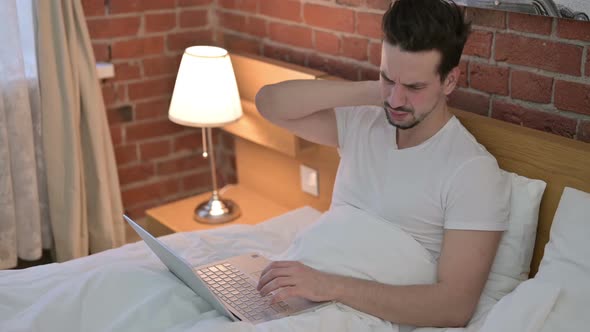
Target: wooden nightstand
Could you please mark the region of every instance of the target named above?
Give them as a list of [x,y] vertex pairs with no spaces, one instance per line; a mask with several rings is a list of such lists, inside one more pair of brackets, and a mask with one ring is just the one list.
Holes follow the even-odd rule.
[[146,210],[147,219],[145,226],[148,231],[156,236],[166,235],[175,232],[180,232],[211,229],[213,228],[236,224],[256,224],[281,214],[288,212],[288,208],[274,202],[240,185],[229,185],[219,190],[221,198],[233,200],[241,209],[241,216],[233,221],[224,224],[216,225],[201,224],[193,220],[193,215],[195,207],[199,204],[207,200],[211,197],[211,193],[208,192],[160,206]]

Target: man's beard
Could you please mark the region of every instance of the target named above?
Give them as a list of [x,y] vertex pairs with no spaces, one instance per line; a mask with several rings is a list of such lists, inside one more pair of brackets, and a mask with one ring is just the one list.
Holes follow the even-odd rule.
[[[391,105],[386,101],[385,100],[383,108],[385,112],[388,123],[393,126],[399,129],[403,130],[410,129],[414,127],[420,123],[423,119],[424,117],[420,119],[415,118],[413,110],[402,107],[395,108],[395,109],[391,107]],[[400,112],[405,112],[414,117],[414,119],[411,123],[407,124],[396,124],[391,117],[389,110],[392,110]]]

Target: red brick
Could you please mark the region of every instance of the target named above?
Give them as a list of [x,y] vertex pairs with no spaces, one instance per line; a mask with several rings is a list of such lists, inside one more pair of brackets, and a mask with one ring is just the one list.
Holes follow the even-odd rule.
[[460,89],[457,89],[449,95],[448,101],[449,100],[448,104],[452,107],[478,114],[486,116],[488,115],[489,107],[489,102],[490,98],[489,95],[485,94],[471,92]]
[[170,102],[170,98],[164,98],[166,99],[144,102],[140,102],[135,105],[135,118],[138,120],[152,119],[163,118],[167,118]]
[[509,28],[513,30],[544,35],[551,35],[553,18],[537,15],[533,15],[517,13],[509,13]]
[[171,96],[173,89],[175,81],[175,76],[162,78],[154,79],[147,79],[140,82],[134,83],[129,84],[128,88],[129,98],[131,100],[136,100],[150,98],[160,96]]
[[368,61],[368,41],[366,38],[362,38],[350,37],[344,36],[342,40],[342,52],[343,56],[355,59],[361,61]]
[[160,32],[167,31],[171,30],[175,28],[177,23],[176,20],[176,13],[159,13],[155,14],[145,14],[145,29],[146,33]]
[[114,14],[118,13],[135,12],[140,12],[144,10],[141,6],[141,0],[114,0],[110,2],[110,13]]
[[86,20],[90,36],[92,40],[101,39],[109,39],[118,37],[135,36],[138,34],[141,19],[138,15],[133,17],[111,18],[113,17],[105,18],[91,18]]
[[251,12],[253,13],[257,12],[258,8],[258,0],[234,0],[236,4],[236,9],[243,11]]
[[230,29],[239,32],[246,23],[246,17],[245,15],[223,12],[219,11],[218,15],[220,26],[226,29]]
[[164,139],[158,141],[143,143],[139,145],[140,153],[140,160],[147,161],[163,157],[170,155],[171,151],[171,144],[169,139]]
[[296,46],[308,48],[313,48],[312,39],[312,31],[310,28],[297,26],[288,25],[272,22],[269,26],[269,35],[272,40],[291,45]]
[[93,43],[92,45],[95,58],[96,61],[100,61],[107,62],[111,60],[110,57],[110,48],[109,44],[105,44]]
[[198,45],[206,45],[211,44],[212,40],[212,31],[208,30],[199,30],[199,31],[168,34],[167,39],[167,44],[168,50],[173,51],[184,51],[188,47]]
[[465,12],[465,16],[467,21],[471,21],[473,25],[481,26],[500,29],[506,29],[506,12],[486,9],[474,8],[467,8]]
[[380,66],[381,60],[382,43],[378,42],[371,42],[369,45],[369,62],[374,65],[379,66]]
[[590,114],[590,84],[586,84],[557,80],[555,85],[554,100],[555,106],[560,109],[583,114]]
[[545,40],[525,37],[511,34],[496,34],[495,59],[497,61],[537,68],[555,72],[578,76],[581,76],[581,60],[583,48],[579,46]]
[[131,62],[120,63],[116,63],[114,66],[115,75],[114,80],[119,81],[124,81],[138,79],[141,75],[140,70],[140,66],[135,62]]
[[113,14],[135,12],[143,12],[149,10],[174,9],[176,4],[176,0],[110,0],[110,13]]
[[110,125],[122,123],[129,122],[133,121],[133,116],[131,110],[131,106],[125,105],[126,106],[115,108],[109,108],[106,110],[108,123]]
[[557,19],[557,36],[561,38],[579,40],[586,41],[590,41],[590,29],[588,26],[588,22],[566,19]]
[[371,9],[375,9],[386,10],[388,9],[392,2],[391,0],[366,0],[366,6]]
[[383,35],[381,26],[382,14],[367,13],[357,12],[357,30],[358,34],[372,38],[378,39],[382,39]]
[[203,188],[212,188],[212,176],[210,171],[198,172],[200,173],[188,175],[181,178],[182,186],[185,191],[198,189]]
[[474,30],[470,35],[468,39],[464,48],[463,54],[476,56],[484,58],[489,58],[491,55],[492,42],[493,36],[492,32]]
[[144,70],[144,75],[147,77],[165,75],[176,75],[178,71],[181,59],[181,54],[176,56],[165,56],[161,57],[144,59],[142,62]]
[[213,3],[213,0],[179,0],[178,5],[180,7],[198,6],[202,6],[209,5]]
[[152,138],[156,138],[176,133],[181,132],[184,128],[172,122],[167,119],[160,120],[151,122],[135,123],[130,124],[125,128],[126,132],[126,138],[127,142],[131,142],[141,140]]
[[110,108],[106,110],[107,114],[107,123],[110,125],[108,126],[121,123],[126,122],[118,116],[117,111],[116,109]]
[[224,34],[223,40],[224,42],[224,47],[228,50],[232,52],[239,52],[255,54],[259,54],[260,50],[260,40],[238,36],[236,35]]
[[138,161],[137,149],[135,144],[128,145],[118,146],[114,148],[115,157],[116,161],[119,166],[128,164],[134,162]]
[[139,164],[137,165],[133,165],[121,167],[118,168],[119,183],[123,186],[129,184],[145,181],[155,175],[155,168],[153,164]]
[[281,60],[287,62],[296,64],[304,66],[306,65],[306,60],[307,56],[305,53],[286,47],[281,47],[270,44],[264,44],[263,55],[270,58]]
[[102,85],[102,92],[104,103],[107,108],[121,103],[126,100],[126,87],[121,84],[116,84],[110,83]]
[[492,117],[505,121],[531,128],[548,132],[566,137],[573,138],[576,130],[577,121],[554,113],[548,113],[508,103],[508,102],[498,100],[494,100],[492,106]]
[[590,143],[590,121],[582,121],[580,124],[577,135],[578,140]]
[[357,7],[361,5],[362,3],[362,1],[360,0],[336,0],[336,3],[342,5]]
[[247,17],[245,23],[242,28],[241,31],[248,34],[253,35],[260,37],[266,37],[267,33],[266,32],[266,20],[249,16],[251,17]]
[[82,0],[82,4],[84,13],[86,17],[98,16],[102,16],[106,14],[106,10],[104,0]]
[[261,37],[266,37],[266,21],[262,19],[250,16],[239,15],[228,13],[219,12],[218,16],[221,26],[226,29],[230,29],[235,31],[249,34]]
[[354,32],[355,24],[355,12],[350,9],[329,7],[310,3],[306,3],[304,6],[304,18],[306,23],[313,26],[345,32]]
[[[218,5],[220,8],[231,9],[236,9],[236,0],[216,0],[218,1]],[[256,5],[254,5],[254,9],[256,10]]]
[[115,126],[109,126],[110,134],[113,146],[116,147],[120,146],[122,142],[122,128],[119,124]]
[[315,49],[321,52],[333,55],[340,55],[340,40],[338,36],[334,34],[328,32],[318,31],[314,31],[315,39]]
[[551,102],[553,83],[553,78],[539,75],[530,72],[513,70],[511,76],[511,97],[518,99],[547,104]]
[[164,38],[160,35],[155,37],[139,38],[125,41],[115,42],[112,46],[112,58],[115,59],[140,58],[147,55],[160,54],[164,52]]
[[201,130],[193,129],[190,132],[174,138],[173,144],[174,148],[174,152],[195,152],[198,150],[202,150],[202,137]]
[[301,11],[301,4],[299,0],[260,0],[260,13],[275,18],[298,22],[302,22]]
[[470,87],[482,91],[499,95],[508,95],[509,79],[509,69],[507,68],[498,67],[485,64],[472,62],[470,66]]
[[180,13],[180,28],[195,27],[200,27],[207,26],[209,23],[208,14],[208,10],[204,9],[199,10],[185,10]]
[[327,58],[315,54],[311,54],[308,59],[309,63],[309,67],[320,70],[328,74],[355,81],[359,80],[359,66],[355,64],[344,62],[340,60]]
[[204,158],[199,155],[189,155],[158,163],[157,168],[157,175],[166,175],[177,174],[183,172],[192,171],[209,165],[209,160]]
[[178,193],[180,188],[179,179],[169,179],[167,180],[163,180],[159,182],[141,185],[142,186],[135,186],[132,188],[122,190],[122,197],[123,205],[127,208],[139,204],[156,201],[161,201],[166,199],[170,196]]
[[239,10],[254,13],[257,11],[257,0],[219,0],[219,5],[223,8]]
[[465,88],[469,86],[468,81],[468,68],[469,62],[464,60],[460,60],[459,68],[461,72],[457,85],[459,87],[465,87]]
[[585,71],[585,75],[586,77],[590,77],[590,47],[586,47],[586,56]]

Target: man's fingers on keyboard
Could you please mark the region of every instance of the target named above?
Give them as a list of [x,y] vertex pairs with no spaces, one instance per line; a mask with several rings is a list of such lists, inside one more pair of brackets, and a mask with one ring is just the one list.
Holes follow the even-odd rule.
[[289,277],[277,277],[269,282],[260,289],[260,293],[262,296],[266,296],[268,294],[276,290],[281,288],[290,286],[294,286],[293,278]]
[[257,286],[257,290],[261,290],[265,285],[274,279],[279,277],[283,277],[291,275],[291,270],[293,270],[289,267],[276,267],[269,269],[265,272],[263,272],[260,278]]
[[275,293],[272,297],[271,300],[271,304],[279,303],[280,302],[284,301],[289,298],[297,296],[297,287],[295,286],[289,286],[282,288],[276,292]]

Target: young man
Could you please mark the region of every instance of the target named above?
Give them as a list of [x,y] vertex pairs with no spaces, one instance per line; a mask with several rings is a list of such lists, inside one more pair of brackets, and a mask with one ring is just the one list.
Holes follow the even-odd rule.
[[382,47],[380,80],[375,82],[289,81],[264,87],[257,95],[256,102],[259,111],[267,119],[310,141],[339,148],[341,159],[331,204],[348,204],[375,213],[404,230],[429,251],[437,262],[437,282],[430,285],[397,286],[330,274],[315,270],[298,262],[284,261],[274,262],[264,271],[259,283],[261,294],[275,292],[274,299],[278,301],[291,296],[300,296],[313,301],[334,300],[391,322],[417,326],[463,326],[468,323],[475,309],[490,270],[502,232],[507,228],[510,189],[495,160],[473,137],[448,110],[446,98],[454,90],[460,75],[458,65],[469,30],[461,11],[455,4],[446,0],[397,0],[383,16],[384,41]]

